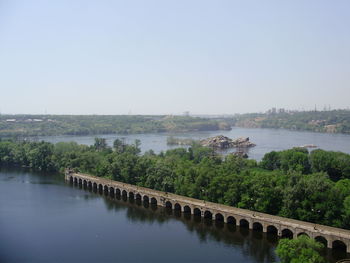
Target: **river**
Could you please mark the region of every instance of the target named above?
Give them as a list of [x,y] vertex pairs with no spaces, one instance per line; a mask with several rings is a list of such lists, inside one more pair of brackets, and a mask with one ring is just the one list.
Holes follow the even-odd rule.
[[[219,224],[199,218],[171,211],[165,208],[149,206],[133,201],[120,198],[110,198],[80,187],[65,183],[62,175],[57,175],[2,168],[0,172],[0,262],[137,262],[233,262],[256,263],[279,262],[274,250],[277,240],[275,236],[238,227]],[[324,250],[328,262],[335,262],[335,258],[345,256],[336,251]]]
[[[114,134],[110,135],[84,136],[58,136],[40,137],[37,139],[48,141],[53,143],[63,141],[74,141],[80,144],[90,145],[94,143],[94,137],[99,137],[106,138],[107,144],[112,145],[115,138],[124,139],[126,143],[132,143],[138,138],[141,142],[141,150],[144,152],[152,149],[158,153],[162,151],[179,147],[180,146],[171,146],[167,145],[167,137],[172,136],[180,138],[204,139],[210,137],[223,134],[222,135],[232,138],[245,137],[249,137],[251,142],[255,143],[256,146],[248,150],[249,158],[261,160],[265,153],[275,150],[276,151],[288,149],[293,147],[302,146],[308,144],[313,144],[324,150],[340,151],[350,153],[350,135],[342,134],[333,134],[297,131],[292,131],[280,129],[244,128],[233,127],[232,131],[218,131],[194,132],[171,134],[166,133],[146,134],[124,135],[118,135]],[[235,149],[231,149],[222,153],[235,151]]]

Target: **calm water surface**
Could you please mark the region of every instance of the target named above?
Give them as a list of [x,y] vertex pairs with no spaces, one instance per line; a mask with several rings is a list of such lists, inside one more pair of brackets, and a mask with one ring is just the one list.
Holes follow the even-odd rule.
[[[350,153],[350,135],[340,134],[332,134],[308,132],[291,131],[280,129],[254,129],[233,127],[232,131],[218,131],[198,132],[171,134],[166,133],[150,134],[122,135],[102,135],[97,137],[104,137],[111,146],[116,138],[122,139],[124,138],[127,143],[133,143],[137,139],[141,140],[141,148],[143,152],[151,149],[157,152],[179,147],[180,146],[168,146],[166,142],[168,136],[173,136],[181,138],[203,139],[221,134],[232,138],[245,137],[249,137],[251,142],[252,142],[258,145],[250,149],[248,153],[249,157],[255,159],[260,160],[265,153],[275,150],[276,151],[287,149],[308,144],[313,144],[324,150],[342,151],[343,152]],[[98,136],[53,136],[49,137],[42,137],[38,138],[41,139],[52,142],[69,141],[74,141],[80,144],[90,145],[94,143],[94,138]],[[222,153],[225,153],[235,151],[235,149],[231,149],[228,151]]]
[[[35,173],[16,170],[2,169],[0,175],[0,262],[238,262],[279,262],[274,252],[276,237],[242,228],[230,227],[187,215],[173,212],[164,208],[152,207],[133,201],[107,197],[78,187],[66,184],[61,176]],[[334,262],[330,251],[328,251],[328,262]]]

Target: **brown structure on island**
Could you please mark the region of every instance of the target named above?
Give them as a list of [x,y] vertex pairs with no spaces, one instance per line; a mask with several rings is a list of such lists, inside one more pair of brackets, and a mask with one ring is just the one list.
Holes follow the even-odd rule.
[[246,226],[250,229],[273,233],[281,237],[295,238],[301,235],[306,235],[320,242],[324,243],[326,247],[330,248],[341,247],[350,253],[350,231],[348,230],[321,225],[267,214],[210,202],[146,188],[98,177],[85,174],[71,172],[68,169],[65,174],[65,180],[72,183],[81,185],[107,193],[112,196],[119,195],[148,202],[157,205],[171,208],[182,212],[196,215],[229,224],[235,224],[238,226]]

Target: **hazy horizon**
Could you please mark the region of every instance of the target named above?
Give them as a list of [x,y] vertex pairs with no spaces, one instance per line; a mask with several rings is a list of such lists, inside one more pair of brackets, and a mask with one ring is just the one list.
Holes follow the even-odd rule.
[[321,110],[325,107],[348,109],[350,93],[350,15],[350,2],[345,0],[333,2],[312,0],[308,1],[224,1],[100,1],[6,1],[0,1],[0,69],[2,73],[0,80],[0,114],[122,115],[180,115],[187,110],[192,115],[216,115],[255,112],[264,112],[272,107],[299,110]]
[[[181,116],[200,117],[204,117],[209,116],[207,117],[224,116],[229,116],[249,114],[263,114],[267,113],[267,112],[272,109],[269,109],[265,111],[255,112],[250,112],[236,113],[228,114],[224,113],[220,114],[193,114],[189,112],[185,112],[177,114],[88,114],[90,113],[82,114],[64,114],[36,113],[1,113],[0,111],[0,116],[2,115],[9,116],[13,115],[14,116],[20,115],[37,116]],[[315,109],[305,110],[290,109],[280,108],[276,108],[276,110],[283,109],[287,111],[288,112],[314,112],[315,110]],[[349,107],[345,109],[337,108],[339,109],[316,109],[316,110],[318,112],[333,111],[350,111]]]

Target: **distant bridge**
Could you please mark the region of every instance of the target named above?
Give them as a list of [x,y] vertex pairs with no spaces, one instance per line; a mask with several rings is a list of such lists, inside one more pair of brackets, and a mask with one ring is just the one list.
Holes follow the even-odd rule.
[[301,235],[306,235],[320,242],[324,243],[326,247],[331,248],[340,247],[350,253],[350,231],[348,230],[321,225],[311,223],[252,211],[196,199],[133,185],[79,173],[74,173],[67,171],[65,175],[65,180],[72,183],[81,185],[104,192],[112,196],[119,195],[139,200],[153,204],[178,210],[184,213],[188,213],[229,224],[235,224],[238,226],[245,226],[255,230],[266,232],[273,233],[281,237],[295,238]]

